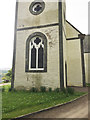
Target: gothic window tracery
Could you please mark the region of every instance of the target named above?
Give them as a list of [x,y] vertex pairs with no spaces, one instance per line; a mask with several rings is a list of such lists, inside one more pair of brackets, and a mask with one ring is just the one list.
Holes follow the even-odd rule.
[[29,68],[33,70],[35,69],[38,70],[43,70],[44,69],[43,66],[43,60],[44,54],[43,56],[44,46],[44,42],[42,38],[35,36],[37,37],[32,38],[30,42],[30,55],[29,60],[30,58],[29,62],[30,60],[30,64]]
[[42,71],[46,72],[47,70],[47,41],[46,37],[43,33],[37,32],[32,34],[31,34],[27,40],[26,45],[26,72],[32,71],[33,72]]
[[38,12],[42,9],[42,7],[40,3],[38,3],[33,6],[33,11]]
[[34,15],[38,15],[43,12],[44,8],[45,8],[45,4],[43,0],[40,0],[36,1],[36,0],[32,2],[29,8],[30,13]]

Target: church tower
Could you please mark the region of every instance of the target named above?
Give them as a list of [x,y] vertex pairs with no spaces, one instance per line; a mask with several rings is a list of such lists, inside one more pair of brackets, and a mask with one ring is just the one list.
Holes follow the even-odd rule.
[[66,87],[67,83],[67,68],[66,47],[66,37],[65,22],[66,24],[65,15],[65,9],[66,9],[65,5],[65,1],[60,1],[36,0],[28,0],[27,2],[19,0],[16,4],[16,18],[15,37],[14,46],[13,67],[13,75],[12,88],[21,89],[23,88],[28,89],[33,88],[31,87],[39,88],[44,85],[47,89],[51,87],[53,89]]

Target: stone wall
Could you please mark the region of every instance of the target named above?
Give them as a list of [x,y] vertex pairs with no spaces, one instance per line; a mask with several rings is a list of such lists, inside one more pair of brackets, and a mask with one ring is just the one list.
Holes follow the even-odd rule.
[[[60,83],[59,68],[59,43],[58,38],[59,40],[58,36],[59,38],[58,31],[58,26],[54,26],[54,27],[43,28],[31,30],[18,31],[17,34],[17,38],[16,51],[16,55],[15,72],[15,79],[14,84],[15,88],[19,88],[21,87],[19,86],[24,87],[28,89],[32,87],[38,87],[42,86],[51,87],[54,89],[55,88],[60,87]],[[27,72],[26,74],[25,69],[25,61],[26,45],[26,41],[29,35],[30,35],[35,32],[41,32],[46,35],[47,41],[47,72],[37,73],[33,73]]]
[[85,65],[85,73],[86,83],[90,83],[90,53],[84,53]]
[[[66,35],[68,40],[67,41],[67,69],[68,73],[67,71],[68,75],[67,73],[68,82],[67,82],[69,86],[83,86],[83,82],[82,71],[82,65],[81,50],[81,41],[78,37],[78,33],[79,34],[81,33],[75,28],[67,22],[66,23]],[[74,38],[76,39],[73,39]]]
[[67,74],[68,80],[68,85],[71,86],[83,86],[82,70],[81,53],[81,47],[80,40],[76,39],[77,40],[68,40],[67,43],[67,59],[68,63],[67,61],[68,65],[67,63],[68,71],[68,76]]
[[[32,15],[29,10],[30,4],[31,4],[33,0],[28,0],[28,2],[21,2],[23,0],[19,0],[20,2],[18,2],[18,22],[17,27],[20,28],[30,27],[37,26],[45,25],[49,24],[58,23],[58,2],[45,2],[45,8],[41,14],[37,15]],[[46,1],[48,0],[43,0]]]
[[[48,27],[38,28],[36,26],[48,25],[58,23],[58,2],[45,2],[45,8],[41,14],[37,15],[32,15],[29,10],[30,4],[31,4],[33,0],[28,0],[28,2],[23,2],[20,0],[19,0],[18,5],[18,10],[17,17],[18,15],[17,24],[17,28],[18,30],[21,29],[21,30],[20,31],[17,31],[16,40],[16,53],[15,70],[15,74],[14,87],[17,88],[24,88],[29,89],[32,87],[39,87],[41,86],[52,87],[53,89],[58,87],[59,89],[60,87],[60,79],[59,62],[59,28],[57,24],[57,26],[53,26],[53,25]],[[26,48],[26,41],[31,34],[35,32],[40,32],[42,33],[46,36],[47,40],[47,72],[40,72],[36,73],[32,72],[25,72],[25,66]],[[33,29],[23,30],[22,29],[27,28],[34,27],[35,25],[35,28]],[[47,0],[43,0],[45,1]]]

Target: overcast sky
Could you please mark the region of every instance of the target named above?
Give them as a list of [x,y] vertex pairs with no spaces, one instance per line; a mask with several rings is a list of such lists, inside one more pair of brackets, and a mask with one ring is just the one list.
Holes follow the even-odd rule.
[[[0,69],[9,68],[13,67],[12,66],[13,50],[14,31],[15,15],[15,4],[16,0],[2,0],[4,1],[0,1],[0,32],[1,30],[0,39]],[[66,0],[66,19],[71,23],[84,34],[88,34],[88,1],[90,0]]]

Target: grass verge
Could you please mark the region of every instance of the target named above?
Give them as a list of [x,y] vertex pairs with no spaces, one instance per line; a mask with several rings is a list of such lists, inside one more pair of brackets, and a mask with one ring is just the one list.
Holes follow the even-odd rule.
[[5,90],[6,91],[2,92],[2,114],[3,118],[12,118],[20,116],[26,114],[30,113],[43,109],[54,106],[58,104],[61,104],[67,102],[76,98],[85,94],[86,93],[76,92],[73,94],[66,94],[63,92],[39,92],[35,93],[28,91],[14,91],[8,92],[10,85],[6,86],[5,85]]

